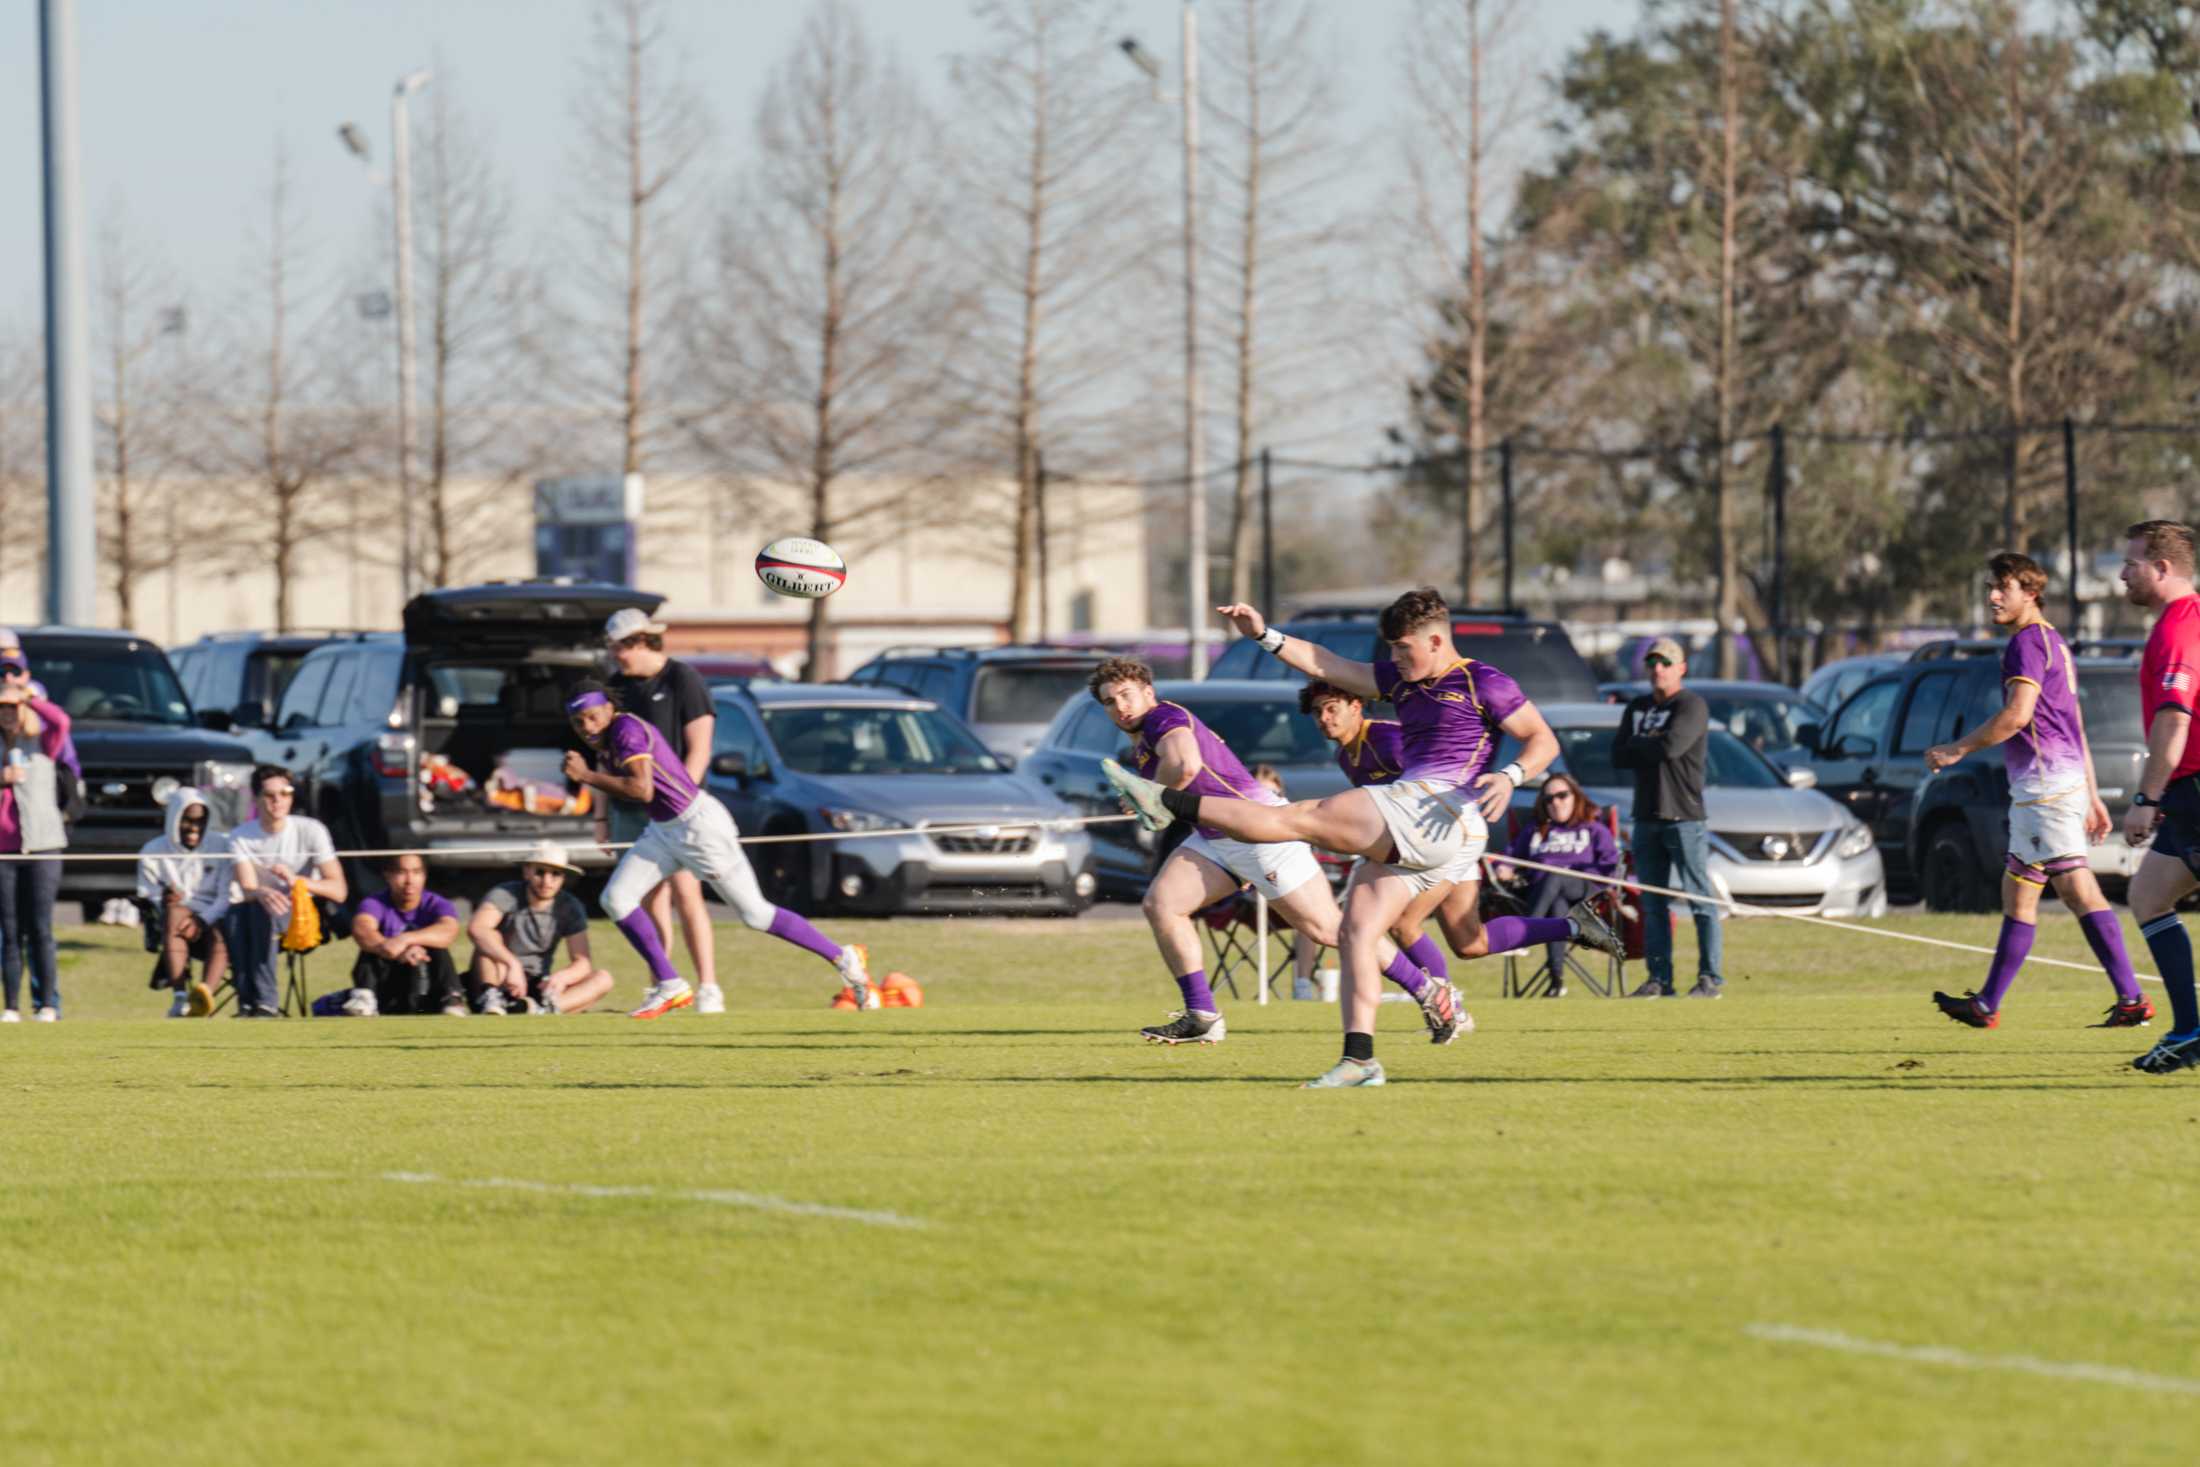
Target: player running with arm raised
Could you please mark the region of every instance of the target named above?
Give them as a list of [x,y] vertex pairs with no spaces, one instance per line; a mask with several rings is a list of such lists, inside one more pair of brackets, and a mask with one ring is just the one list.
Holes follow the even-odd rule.
[[[1516,788],[1549,765],[1559,746],[1542,715],[1503,671],[1459,655],[1452,642],[1450,610],[1435,590],[1423,588],[1400,597],[1382,612],[1380,634],[1393,656],[1387,663],[1356,662],[1267,627],[1260,611],[1242,604],[1220,608],[1238,629],[1288,665],[1347,693],[1390,701],[1399,714],[1404,770],[1391,783],[1358,787],[1324,799],[1275,807],[1163,788],[1108,761],[1103,770],[1143,823],[1157,829],[1173,817],[1188,818],[1242,842],[1303,841],[1373,863],[1346,903],[1340,952],[1346,977],[1344,1058],[1313,1083],[1318,1088],[1382,1084],[1385,1076],[1372,1053],[1382,974],[1380,944],[1418,897],[1446,883],[1477,884],[1489,820],[1505,812]],[[1515,947],[1567,939],[1580,930],[1571,919],[1546,919],[1504,934]],[[1498,771],[1490,768],[1500,731],[1521,741],[1521,758]],[[1477,946],[1495,952],[1494,934],[1481,932]]]
[[[1204,824],[1165,858],[1143,900],[1143,911],[1184,1001],[1184,1010],[1169,1021],[1140,1031],[1148,1041],[1165,1044],[1222,1042],[1227,1030],[1203,968],[1194,915],[1249,883],[1304,937],[1322,945],[1338,945],[1342,915],[1309,845],[1299,839],[1257,844],[1232,839]],[[1088,689],[1120,729],[1134,738],[1130,756],[1139,773],[1163,788],[1276,807],[1285,802],[1256,781],[1222,739],[1186,708],[1157,699],[1149,667],[1134,659],[1114,657],[1093,670]],[[1435,1043],[1449,1043],[1459,1031],[1459,998],[1448,982],[1433,979],[1386,942],[1378,956],[1383,972],[1417,998]]]
[[1947,1017],[1972,1027],[1995,1028],[2003,999],[2032,946],[2042,890],[2051,885],[2075,916],[2116,991],[2116,1002],[2100,1027],[2142,1027],[2153,1017],[2153,1006],[2142,996],[2114,913],[2089,868],[2087,847],[2107,836],[2113,826],[2096,788],[2069,646],[2043,616],[2039,602],[2047,583],[2046,571],[2026,555],[2005,551],[1988,562],[1988,599],[1996,624],[2014,628],[2002,658],[2004,707],[1954,743],[1928,748],[1924,761],[1933,772],[1948,768],[1975,751],[1999,744],[2003,749],[2011,797],[2001,930],[1984,990],[1962,997],[1935,991],[1934,1002]]

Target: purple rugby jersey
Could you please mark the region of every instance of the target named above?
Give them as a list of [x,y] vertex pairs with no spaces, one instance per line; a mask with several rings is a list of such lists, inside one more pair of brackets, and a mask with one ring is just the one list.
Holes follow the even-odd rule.
[[1399,714],[1405,766],[1398,778],[1443,790],[1467,787],[1491,765],[1500,738],[1502,721],[1529,702],[1512,678],[1488,663],[1463,658],[1433,677],[1416,683],[1403,679],[1393,662],[1381,659],[1372,665],[1379,697],[1390,702]]
[[1404,768],[1403,733],[1400,724],[1393,720],[1363,720],[1357,736],[1337,746],[1336,763],[1354,787],[1386,784],[1396,779]]
[[2043,799],[2085,787],[2085,756],[2073,664],[2067,643],[2054,628],[2042,621],[2020,628],[2006,646],[2002,660],[2002,683],[2030,682],[2040,690],[2030,723],[2002,746],[2012,797],[2019,802]]
[[624,774],[635,760],[648,758],[653,766],[653,793],[646,807],[652,821],[670,821],[684,814],[698,796],[698,788],[688,774],[683,761],[656,727],[633,715],[620,712],[607,728],[601,745],[614,771]]
[[[1140,776],[1153,779],[1160,762],[1159,744],[1165,735],[1181,727],[1192,730],[1202,767],[1185,788],[1196,796],[1238,799],[1277,807],[1289,802],[1255,779],[1223,741],[1186,709],[1171,702],[1160,702],[1141,719],[1131,753],[1133,767]],[[1202,825],[1198,833],[1211,839],[1222,838],[1221,831]]]

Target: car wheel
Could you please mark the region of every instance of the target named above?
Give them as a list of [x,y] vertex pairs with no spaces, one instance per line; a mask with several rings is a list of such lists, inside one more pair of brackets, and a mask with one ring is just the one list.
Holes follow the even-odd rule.
[[[758,882],[766,898],[774,905],[805,916],[817,915],[812,876],[814,853],[809,843],[787,841],[751,847]],[[804,833],[799,826],[778,824],[766,828],[765,835],[791,835]]]
[[1933,911],[1966,912],[1986,911],[1994,905],[1991,889],[1968,831],[1959,822],[1946,822],[1935,828],[1927,843],[1920,884],[1925,905]]

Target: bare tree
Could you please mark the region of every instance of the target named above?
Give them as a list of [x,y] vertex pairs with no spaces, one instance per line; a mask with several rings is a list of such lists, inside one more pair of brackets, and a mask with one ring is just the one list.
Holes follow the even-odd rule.
[[1517,61],[1525,11],[1523,0],[1417,0],[1406,57],[1406,75],[1413,106],[1409,160],[1420,240],[1447,280],[1464,289],[1443,291],[1439,311],[1455,315],[1458,349],[1438,359],[1438,395],[1455,402],[1463,419],[1459,454],[1460,510],[1459,593],[1469,605],[1477,598],[1477,538],[1484,514],[1484,479],[1487,474],[1491,329],[1495,306],[1490,295],[1490,214],[1503,215],[1491,177],[1510,139],[1530,113]]
[[640,474],[668,427],[651,378],[656,350],[673,336],[678,305],[665,286],[676,277],[680,243],[675,217],[709,136],[697,96],[678,80],[677,37],[667,28],[665,0],[597,0],[590,47],[577,90],[580,290],[568,303],[572,317],[538,349],[545,361],[565,359],[574,343],[615,342],[609,358],[584,349],[567,373],[594,411],[609,411],[615,419],[621,473]]
[[1201,96],[1214,122],[1211,170],[1221,207],[1229,216],[1224,257],[1228,283],[1224,330],[1230,353],[1234,452],[1229,599],[1251,601],[1256,525],[1256,453],[1271,421],[1302,418],[1351,383],[1352,337],[1365,334],[1353,311],[1340,308],[1351,295],[1337,247],[1348,240],[1332,204],[1348,158],[1334,129],[1336,102],[1330,65],[1331,38],[1318,27],[1315,0],[1234,0],[1218,16],[1210,81]]
[[[936,123],[899,65],[877,51],[848,0],[818,0],[760,100],[755,116],[756,163],[719,228],[716,246],[717,288],[697,311],[690,350],[696,378],[710,387],[714,407],[698,425],[698,442],[760,486],[792,486],[811,534],[848,552],[954,518],[961,506],[945,472],[961,404],[952,365],[974,305],[952,257],[943,189],[932,175],[941,140]],[[828,674],[827,601],[811,602],[807,676]]]
[[953,73],[966,107],[958,133],[961,195],[970,207],[968,252],[981,294],[976,391],[998,447],[1012,460],[1016,490],[1011,525],[1010,635],[1020,641],[1031,636],[1038,532],[1038,472],[1042,455],[1059,466],[1112,456],[1150,383],[1128,380],[1133,364],[1152,360],[1160,340],[1140,330],[1137,273],[1151,257],[1150,183],[1160,157],[1149,98],[1129,80],[1100,0],[977,0],[973,10],[992,35],[986,51],[956,58]]
[[[187,323],[178,287],[166,271],[147,257],[118,214],[111,214],[102,227],[99,252],[98,356],[105,377],[97,410],[101,510],[100,551],[116,597],[119,626],[137,626],[137,593],[143,578],[173,568],[180,554],[173,503],[182,493],[174,474],[183,456],[174,354]],[[166,373],[159,370],[158,354],[171,356]],[[159,508],[169,511],[157,525],[152,518]]]
[[[21,571],[35,571],[45,560],[45,408],[42,339],[37,330],[27,327],[0,337],[0,523],[22,528],[0,537],[0,604],[4,604],[9,578]],[[26,606],[34,604],[39,591],[34,582]]]
[[457,105],[449,69],[440,66],[417,187],[424,226],[418,247],[429,316],[426,338],[429,396],[424,493],[428,540],[425,570],[431,585],[448,585],[468,578],[484,556],[499,550],[491,531],[514,486],[542,468],[547,449],[523,369],[525,344],[541,310],[539,284],[512,250],[513,216],[509,190],[493,164],[478,124]]
[[389,427],[360,405],[359,383],[348,375],[358,354],[335,350],[336,301],[311,280],[289,191],[287,156],[278,145],[267,197],[268,227],[247,305],[236,314],[245,327],[228,353],[237,370],[207,388],[201,416],[214,422],[215,441],[200,463],[202,471],[223,482],[207,508],[229,510],[221,539],[238,563],[269,566],[274,580],[273,614],[279,630],[294,625],[294,595],[302,551],[339,528],[338,508],[358,494],[337,494],[347,474]]

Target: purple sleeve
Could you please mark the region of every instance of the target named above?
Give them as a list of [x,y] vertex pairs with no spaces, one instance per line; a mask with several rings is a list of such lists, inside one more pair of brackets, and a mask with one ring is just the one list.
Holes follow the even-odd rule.
[[1373,678],[1377,691],[1377,701],[1394,702],[1394,693],[1402,678],[1394,662],[1386,658],[1379,658],[1372,663]]
[[28,702],[41,722],[40,743],[44,752],[81,782],[81,767],[71,734],[72,722],[67,712],[46,698],[34,697]]
[[1178,729],[1190,727],[1191,717],[1188,712],[1179,706],[1164,702],[1158,704],[1146,716],[1141,725],[1141,732],[1150,747],[1157,748],[1163,736]]
[[639,718],[631,714],[624,714],[614,719],[607,733],[606,741],[614,773],[625,773],[625,765],[638,756],[650,755],[651,749],[645,726]]
[[2044,688],[2048,667],[2047,638],[2045,633],[2028,637],[2021,631],[2010,639],[2002,658],[2002,680],[2004,685],[2013,680],[2023,679]]
[[1472,667],[1473,683],[1476,696],[1493,722],[1501,723],[1529,701],[1514,679],[1490,664],[1475,662]]
[[1592,844],[1592,869],[1601,874],[1617,874],[1620,865],[1615,838],[1609,828],[1600,817],[1593,825]]
[[432,892],[424,892],[421,901],[421,920],[418,926],[429,926],[448,918],[455,920],[458,914],[454,905],[447,899]]
[[389,936],[394,912],[380,896],[370,896],[361,900],[357,909],[357,915],[368,919],[383,936]]

